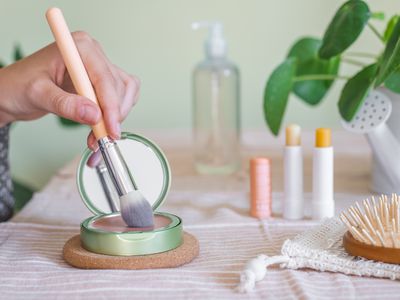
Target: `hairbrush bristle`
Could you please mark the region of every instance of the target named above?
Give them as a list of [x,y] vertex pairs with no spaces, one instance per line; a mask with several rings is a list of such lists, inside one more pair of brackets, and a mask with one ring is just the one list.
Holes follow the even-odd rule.
[[392,194],[390,200],[387,195],[381,195],[376,202],[374,197],[371,197],[371,202],[369,199],[365,199],[360,206],[358,202],[348,208],[347,212],[342,212],[340,218],[355,239],[363,243],[371,245],[389,248],[400,248],[400,217],[399,196],[396,194]]

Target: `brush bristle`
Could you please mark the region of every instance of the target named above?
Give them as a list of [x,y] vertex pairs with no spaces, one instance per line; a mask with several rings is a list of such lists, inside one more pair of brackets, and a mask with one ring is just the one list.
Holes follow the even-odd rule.
[[341,219],[355,239],[363,243],[371,245],[389,248],[400,248],[400,197],[393,193],[390,199],[385,195],[381,195],[376,203],[374,196],[371,198],[371,202],[369,199],[364,200],[362,204],[356,203],[347,210],[349,211],[341,213]]
[[154,226],[153,211],[152,207],[142,194],[138,190],[130,192],[126,195],[120,197],[121,207],[121,215],[126,224],[130,227],[142,228]]

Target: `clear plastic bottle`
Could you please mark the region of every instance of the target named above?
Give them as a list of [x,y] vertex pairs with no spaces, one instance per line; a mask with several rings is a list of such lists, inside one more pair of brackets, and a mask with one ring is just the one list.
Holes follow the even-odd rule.
[[226,55],[226,43],[222,34],[222,25],[217,22],[200,22],[192,24],[194,29],[202,27],[210,27],[210,32],[209,37],[206,41],[205,45],[206,59],[195,67],[193,74],[193,123],[195,166],[198,173],[215,174],[227,174],[235,172],[240,166],[240,77],[238,69],[235,65],[227,60]]

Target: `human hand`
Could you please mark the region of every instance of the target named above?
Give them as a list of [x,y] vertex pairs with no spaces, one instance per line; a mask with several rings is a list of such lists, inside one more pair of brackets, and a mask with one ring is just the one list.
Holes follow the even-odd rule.
[[[48,113],[52,113],[83,124],[94,125],[100,121],[101,111],[97,104],[84,97],[77,95],[56,44],[52,44],[15,63],[0,70],[0,126],[18,120],[31,120],[39,118]],[[116,139],[120,137],[120,123],[125,119],[133,105],[137,102],[140,88],[140,83],[137,77],[129,75],[111,63],[105,55],[99,43],[84,32],[74,32],[72,35],[76,44],[95,91],[102,110],[107,131],[111,138]],[[97,147],[97,143],[92,133],[90,133],[87,142],[89,147],[94,151]]]

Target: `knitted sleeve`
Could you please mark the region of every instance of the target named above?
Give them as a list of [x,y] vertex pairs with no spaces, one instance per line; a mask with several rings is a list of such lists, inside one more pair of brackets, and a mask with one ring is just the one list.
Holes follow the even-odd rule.
[[9,132],[10,124],[1,128],[0,129],[0,222],[8,220],[13,214],[14,202],[12,190],[12,184],[9,167],[9,159],[8,155],[9,141]]

